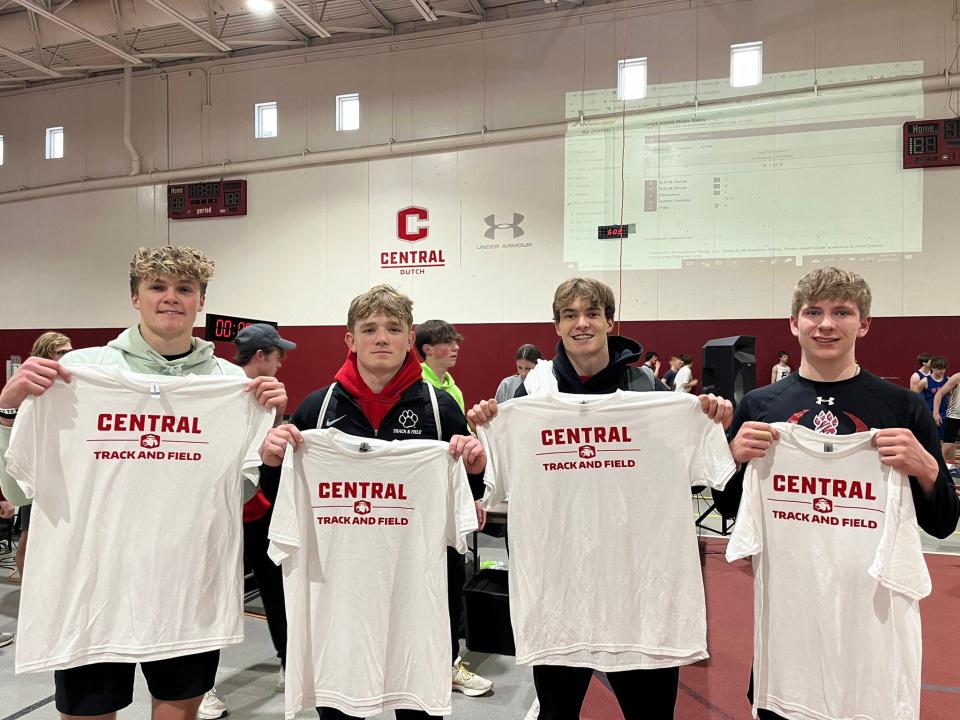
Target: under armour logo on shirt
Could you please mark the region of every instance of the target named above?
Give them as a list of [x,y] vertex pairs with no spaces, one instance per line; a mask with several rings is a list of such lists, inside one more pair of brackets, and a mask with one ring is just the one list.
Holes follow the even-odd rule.
[[834,406],[835,400],[833,397],[825,398],[818,396],[817,399],[816,404],[820,405],[825,404],[830,406]]

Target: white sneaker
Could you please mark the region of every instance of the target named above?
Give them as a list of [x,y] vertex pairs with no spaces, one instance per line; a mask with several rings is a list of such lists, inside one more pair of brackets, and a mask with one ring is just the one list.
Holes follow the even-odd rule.
[[220,697],[215,688],[213,688],[206,693],[200,706],[197,715],[198,720],[216,720],[227,716],[230,712],[224,700]]
[[278,671],[275,689],[276,692],[283,693],[285,690],[285,671],[282,665]]
[[4,647],[14,642],[15,634],[11,632],[0,633],[0,648]]
[[452,689],[461,691],[464,695],[471,696],[480,696],[490,691],[493,686],[493,682],[478,675],[467,669],[469,664],[458,659],[452,668]]

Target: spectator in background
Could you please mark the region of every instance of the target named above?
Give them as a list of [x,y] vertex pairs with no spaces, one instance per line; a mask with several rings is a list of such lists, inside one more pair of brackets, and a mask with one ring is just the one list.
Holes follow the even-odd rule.
[[773,366],[771,372],[771,384],[783,379],[787,377],[791,371],[788,361],[789,356],[787,352],[782,350],[778,354],[778,363]]
[[929,353],[920,353],[916,360],[919,368],[911,374],[909,388],[915,392],[920,392],[919,383],[931,374],[931,370],[930,365],[933,355]]
[[[940,356],[934,356],[930,361],[930,375],[923,378],[918,382],[916,391],[922,395],[929,410],[933,413],[936,394],[947,383],[946,372],[948,364],[946,359]],[[935,418],[939,436],[942,442],[944,436],[946,407],[941,405],[938,414]]]
[[[960,382],[960,373],[955,373],[949,377],[946,383],[936,391],[933,403],[933,416],[936,423],[942,426],[942,453],[946,462],[952,466],[956,465],[955,443],[960,430],[960,391],[956,390]],[[940,420],[945,414],[945,421]],[[944,405],[946,409],[944,414]]]
[[[259,590],[270,635],[281,663],[275,688],[279,693],[284,690],[287,630],[281,568],[268,557],[268,532],[277,490],[276,484],[268,480],[259,484],[256,494],[243,506],[244,558],[254,575]],[[274,326],[264,323],[255,323],[242,328],[235,341],[237,351],[234,362],[242,367],[247,377],[253,379],[261,376],[276,377],[288,352],[296,348],[296,344],[281,337]],[[277,425],[281,421],[284,408],[277,408]]]
[[655,377],[659,378],[659,373],[661,365],[657,352],[652,350],[645,353],[645,359],[643,364],[650,369],[654,376]]
[[429,320],[416,327],[415,344],[417,352],[421,359],[423,380],[437,388],[445,390],[455,399],[461,411],[465,413],[464,398],[449,371],[456,364],[460,344],[464,339],[452,325],[442,320]]
[[[60,332],[48,331],[37,337],[30,352],[30,356],[58,361],[67,353],[73,350],[70,338]],[[21,533],[15,557],[16,567],[16,575],[11,575],[10,580],[14,582],[20,582],[23,576],[32,502],[19,507]]]
[[495,397],[498,403],[513,398],[517,389],[542,356],[540,349],[534,344],[524,344],[519,347],[515,355],[516,373],[503,379],[499,385]]
[[697,385],[699,381],[693,377],[692,370],[693,359],[690,355],[684,354],[679,357],[680,362],[680,366],[674,379],[674,392],[693,392],[693,388]]
[[670,368],[665,374],[662,381],[670,390],[674,390],[675,378],[679,370],[683,365],[681,358],[675,355],[670,357],[668,363]]
[[[4,520],[8,520],[13,517],[15,510],[14,506],[6,500],[0,491],[0,519]],[[12,643],[16,635],[11,632],[0,632],[0,648],[4,647]]]

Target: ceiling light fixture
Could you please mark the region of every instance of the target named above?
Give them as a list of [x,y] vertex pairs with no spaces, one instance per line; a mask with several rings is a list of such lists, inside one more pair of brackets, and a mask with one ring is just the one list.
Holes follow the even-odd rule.
[[247,7],[253,12],[257,14],[264,15],[268,14],[274,11],[274,3],[270,0],[247,0]]

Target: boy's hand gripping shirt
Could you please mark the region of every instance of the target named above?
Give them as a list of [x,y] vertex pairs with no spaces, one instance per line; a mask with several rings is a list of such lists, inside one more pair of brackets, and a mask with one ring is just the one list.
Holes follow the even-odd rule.
[[519,664],[550,664],[589,667],[607,671],[675,667],[707,658],[705,607],[700,561],[691,507],[691,485],[722,487],[736,469],[722,429],[704,415],[697,399],[690,395],[617,391],[610,395],[569,395],[556,392],[509,401],[500,406],[499,415],[478,431],[487,451],[485,506],[489,508],[509,496],[510,578],[511,616]]
[[930,578],[923,557],[909,480],[901,473],[881,464],[877,450],[872,446],[873,432],[826,436],[795,424],[775,423],[780,439],[764,458],[751,461],[746,470],[743,494],[735,528],[727,549],[727,560],[754,557],[754,708],[768,709],[790,720],[916,720],[919,716],[921,656],[920,600],[931,592]]
[[282,565],[288,629],[285,699],[286,718],[293,718],[299,710],[318,706],[335,708],[352,716],[367,717],[391,709],[420,709],[432,715],[450,715],[451,678],[446,553],[447,545],[466,551],[465,535],[477,529],[476,512],[464,466],[450,457],[448,443],[428,440],[386,441],[354,437],[335,430],[304,430],[302,447],[295,453],[288,447],[269,533],[271,558]]
[[144,662],[220,648],[243,639],[242,610],[241,508],[244,477],[258,481],[259,446],[272,424],[273,412],[261,408],[245,389],[246,378],[190,375],[175,377],[136,374],[119,367],[73,366],[71,383],[57,382],[41,396],[31,396],[22,404],[6,454],[7,468],[27,497],[33,497],[30,546],[22,589],[16,661],[17,672],[60,669],[102,662]]

